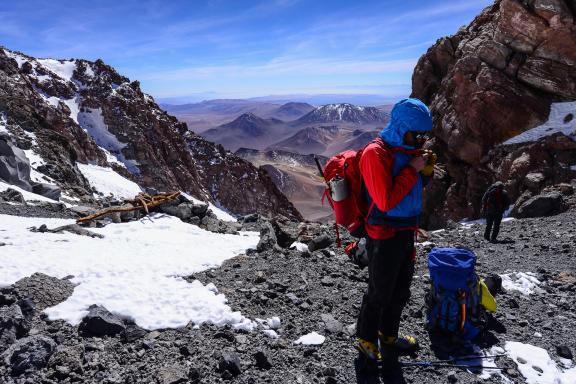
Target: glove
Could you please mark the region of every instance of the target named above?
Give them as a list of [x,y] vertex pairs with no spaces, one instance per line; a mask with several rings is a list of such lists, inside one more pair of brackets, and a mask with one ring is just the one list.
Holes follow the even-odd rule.
[[434,170],[434,166],[436,163],[437,159],[437,155],[433,152],[429,150],[425,150],[425,153],[428,154],[428,161],[427,165],[419,172],[424,176],[429,177],[433,176]]

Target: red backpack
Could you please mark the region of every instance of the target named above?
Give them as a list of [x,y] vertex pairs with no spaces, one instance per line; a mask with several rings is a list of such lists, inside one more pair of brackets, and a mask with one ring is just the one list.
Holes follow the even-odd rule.
[[362,184],[362,178],[359,167],[359,161],[366,146],[357,151],[349,150],[339,153],[330,158],[322,171],[319,163],[317,162],[320,172],[326,182],[327,186],[322,197],[322,204],[326,197],[333,210],[335,215],[335,227],[337,238],[337,247],[341,246],[339,235],[338,225],[344,226],[353,237],[362,237],[364,234],[364,220],[370,211],[361,196]]
[[317,159],[316,160],[320,173],[323,177],[327,185],[322,197],[322,204],[327,197],[335,215],[335,227],[337,238],[337,246],[341,246],[339,235],[338,225],[344,226],[353,237],[362,237],[365,235],[364,228],[365,217],[369,216],[374,205],[374,201],[369,208],[361,196],[363,181],[359,166],[360,159],[365,148],[372,143],[376,143],[393,152],[400,152],[417,155],[422,154],[422,150],[408,150],[401,148],[393,148],[379,138],[377,138],[358,151],[348,150],[337,154],[330,158],[326,164],[323,171]]

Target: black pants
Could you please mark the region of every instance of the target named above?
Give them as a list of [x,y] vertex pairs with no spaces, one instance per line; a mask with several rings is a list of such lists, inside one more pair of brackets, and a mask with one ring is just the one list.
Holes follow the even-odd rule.
[[410,287],[414,271],[414,262],[412,258],[414,250],[414,231],[400,231],[393,238],[384,240],[375,240],[368,238],[367,247],[369,258],[369,278],[368,289],[364,296],[357,324],[357,336],[365,340],[376,342],[379,330],[383,335],[394,337],[398,336],[399,325],[402,311],[410,297]]
[[490,240],[495,241],[498,235],[502,218],[502,214],[486,214],[486,227],[484,235],[485,238]]

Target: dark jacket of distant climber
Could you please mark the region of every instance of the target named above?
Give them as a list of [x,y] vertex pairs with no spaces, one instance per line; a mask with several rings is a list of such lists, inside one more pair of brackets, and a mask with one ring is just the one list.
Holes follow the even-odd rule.
[[505,211],[509,208],[511,202],[502,182],[499,181],[490,186],[483,196],[482,201],[482,211],[487,215],[503,215]]

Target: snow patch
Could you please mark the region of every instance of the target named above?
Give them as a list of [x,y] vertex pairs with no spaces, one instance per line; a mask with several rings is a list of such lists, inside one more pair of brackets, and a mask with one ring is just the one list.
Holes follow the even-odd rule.
[[525,344],[518,342],[510,341],[505,344],[505,350],[510,357],[517,365],[520,372],[528,384],[547,384],[551,383],[558,384],[571,384],[576,383],[576,368],[564,369],[560,368],[550,357],[546,350],[529,344]]
[[243,232],[239,235],[216,234],[183,222],[177,218],[164,215],[153,215],[144,220],[112,225],[90,230],[105,236],[102,240],[72,234],[32,233],[27,228],[44,224],[50,228],[73,223],[73,220],[34,218],[0,215],[0,226],[3,242],[7,243],[7,252],[0,252],[0,286],[7,286],[22,278],[37,272],[60,278],[73,274],[72,282],[76,284],[73,295],[66,301],[46,310],[50,320],[62,319],[77,325],[91,304],[98,304],[121,316],[132,319],[142,328],[153,329],[183,327],[191,321],[195,324],[208,322],[221,326],[229,324],[236,329],[254,330],[257,324],[227,306],[225,296],[214,292],[196,280],[190,283],[181,278],[220,265],[224,261],[257,246],[259,235],[255,232]]
[[268,337],[274,339],[280,338],[279,337],[279,335],[273,330],[263,330],[262,332]]
[[295,242],[291,244],[289,248],[298,250],[300,252],[309,252],[309,249],[307,245],[303,243],[299,242]]
[[557,133],[561,133],[570,138],[576,141],[576,102],[564,102],[560,103],[553,103],[551,106],[551,110],[547,121],[543,124],[522,133],[502,143],[506,145],[538,141],[541,138],[552,135]]
[[76,60],[70,60],[62,61],[51,59],[37,59],[37,62],[64,80],[71,81],[73,73],[76,68]]
[[216,216],[219,220],[233,222],[237,222],[237,219],[229,213],[215,205],[211,203],[207,203],[195,198],[192,196],[184,192],[180,192],[182,196],[196,204],[208,204],[210,209]]
[[81,97],[77,96],[71,99],[57,99],[62,101],[63,103],[67,105],[70,110],[70,118],[78,124],[79,124],[78,118],[80,111],[79,102],[80,102],[79,98]]
[[138,185],[122,176],[110,168],[101,167],[97,165],[77,163],[79,169],[89,182],[91,186],[95,188],[99,192],[105,195],[111,195],[118,198],[132,199],[142,191]]
[[503,274],[499,276],[502,278],[502,286],[505,290],[510,291],[517,291],[525,295],[529,295],[533,293],[541,293],[544,291],[539,287],[541,283],[536,277],[536,273],[526,272],[512,272],[514,273]]
[[324,343],[325,339],[325,337],[321,335],[316,332],[312,332],[310,333],[300,337],[299,339],[294,342],[294,344],[309,345],[320,345]]
[[107,126],[104,122],[100,108],[92,109],[94,108],[84,108],[86,109],[78,114],[78,120],[79,124],[95,141],[98,145],[110,151],[119,151],[128,145],[119,141],[114,134],[110,133]]

